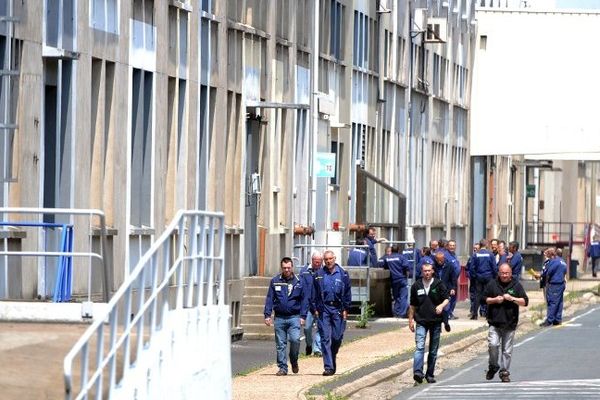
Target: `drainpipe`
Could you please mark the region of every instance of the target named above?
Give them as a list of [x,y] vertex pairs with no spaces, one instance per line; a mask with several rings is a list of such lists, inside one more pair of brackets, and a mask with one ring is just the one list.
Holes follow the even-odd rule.
[[320,56],[319,49],[319,42],[320,0],[314,0],[313,7],[313,40],[312,47],[311,92],[310,113],[311,117],[310,132],[309,138],[310,142],[309,148],[310,154],[309,160],[310,182],[310,203],[308,219],[309,225],[316,226],[316,209],[317,187],[317,180],[315,168],[315,163],[318,146],[318,127],[319,123],[318,112],[318,89],[319,67],[319,60]]

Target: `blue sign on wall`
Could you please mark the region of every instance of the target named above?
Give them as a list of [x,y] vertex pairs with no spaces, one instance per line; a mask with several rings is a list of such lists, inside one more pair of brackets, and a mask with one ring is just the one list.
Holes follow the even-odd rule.
[[320,177],[331,178],[335,177],[336,153],[317,152],[315,162],[315,176]]

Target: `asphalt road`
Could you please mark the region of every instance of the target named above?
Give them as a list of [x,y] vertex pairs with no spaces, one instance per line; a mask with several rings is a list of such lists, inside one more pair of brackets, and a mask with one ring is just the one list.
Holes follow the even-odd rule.
[[510,369],[511,375],[511,383],[501,383],[497,374],[493,381],[485,381],[485,372],[487,368],[487,353],[480,356],[458,369],[449,369],[437,377],[437,384],[423,384],[404,391],[393,399],[433,399],[450,398],[454,400],[463,399],[545,399],[549,398],[564,399],[600,399],[600,379],[598,350],[600,346],[600,307],[595,306],[585,310],[569,320],[565,321],[561,327],[546,328],[519,339],[513,350],[513,357]]

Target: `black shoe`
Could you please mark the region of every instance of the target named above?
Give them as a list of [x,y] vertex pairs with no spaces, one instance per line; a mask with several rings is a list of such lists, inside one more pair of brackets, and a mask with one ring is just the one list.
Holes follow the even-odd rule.
[[593,277],[597,277],[597,274],[595,273],[592,274]]
[[425,378],[428,383],[433,384],[431,383],[436,383],[436,381],[434,377],[430,376],[426,376]]
[[283,376],[287,375],[287,372],[282,369],[281,369],[274,375],[279,376]]
[[315,352],[314,351],[313,356],[318,357],[322,357],[322,353],[320,352]]
[[489,368],[487,372],[486,370],[486,380],[492,380],[494,377],[497,371],[497,370],[493,368]]
[[510,380],[509,375],[510,375],[508,371],[501,371],[499,374],[501,381],[506,383],[510,382]]
[[299,372],[299,368],[297,364],[293,365],[295,364],[292,364],[292,371],[295,375],[296,374]]
[[322,375],[325,376],[330,376],[334,375],[335,372],[332,370],[327,370],[323,371]]
[[444,328],[446,332],[450,332],[451,330],[450,324],[448,322],[444,322]]
[[305,352],[306,356],[310,356],[312,353],[312,346],[306,345],[306,349]]
[[423,376],[419,374],[415,374],[414,373],[413,378],[418,384],[421,384],[423,381]]
[[470,320],[476,320],[478,319],[477,315],[471,315],[470,318]]
[[560,322],[556,321],[552,323],[553,326],[557,326],[562,325],[562,322]]
[[543,322],[538,326],[543,327],[548,327],[553,325],[553,324],[549,322],[547,320]]

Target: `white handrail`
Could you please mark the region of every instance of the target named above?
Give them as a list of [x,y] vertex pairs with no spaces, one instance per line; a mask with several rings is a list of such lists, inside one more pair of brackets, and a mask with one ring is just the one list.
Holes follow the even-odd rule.
[[[108,398],[112,397],[123,385],[124,380],[135,374],[136,365],[141,363],[165,329],[165,314],[173,310],[201,310],[216,306],[225,306],[224,217],[222,213],[198,211],[179,211],[157,240],[143,256],[130,274],[108,303],[106,318],[96,319],[77,342],[64,359],[65,399],[86,399],[95,387],[95,398],[104,398],[103,384],[108,382]],[[79,356],[81,375],[76,388],[73,374],[73,365]],[[90,353],[94,340],[96,341],[96,364],[92,366]],[[117,380],[117,364],[122,365],[121,376]],[[170,289],[175,290],[175,303],[170,298]],[[162,352],[158,355],[155,350],[149,357],[163,357]],[[204,284],[208,285],[208,297],[204,296]],[[109,327],[108,332],[104,331],[104,321],[108,321]],[[218,289],[217,296],[212,292],[215,285]],[[174,260],[171,255],[172,251],[176,252]],[[121,352],[123,360],[117,360]],[[131,347],[136,339],[137,346]],[[203,279],[207,274],[209,279]],[[104,379],[108,373],[108,380]],[[197,292],[194,297],[194,288]],[[193,357],[202,357],[197,354]]]

